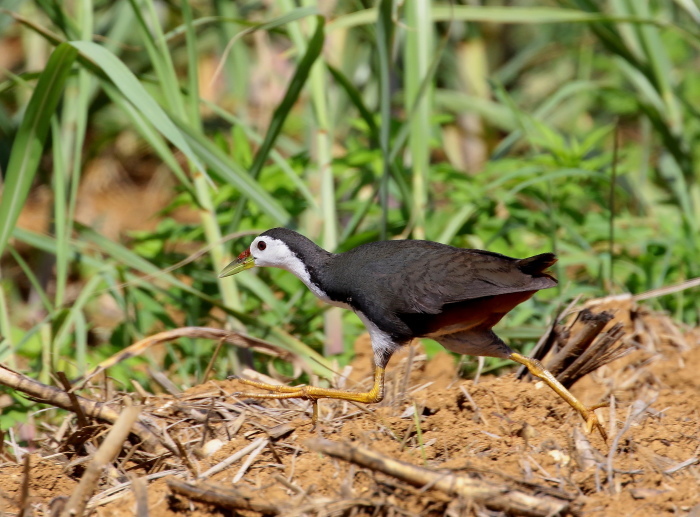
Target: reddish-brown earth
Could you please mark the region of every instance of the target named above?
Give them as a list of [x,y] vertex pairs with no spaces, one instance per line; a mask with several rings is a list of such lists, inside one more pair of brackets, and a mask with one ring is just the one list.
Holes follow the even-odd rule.
[[[517,380],[513,374],[482,377],[478,383],[458,378],[453,358],[444,353],[426,362],[418,348],[395,357],[390,367],[387,401],[368,409],[350,403],[321,401],[321,424],[311,430],[308,402],[249,403],[244,413],[232,398],[221,396],[241,389],[236,381],[213,381],[190,389],[177,400],[170,397],[149,397],[146,402],[149,413],[171,424],[170,435],[186,445],[191,468],[200,474],[280,425],[289,424],[286,434],[273,438],[248,467],[239,482],[231,483],[248,456],[206,480],[224,488],[237,488],[254,498],[279,506],[286,515],[497,515],[482,505],[426,487],[418,488],[380,473],[308,450],[308,440],[319,438],[361,445],[411,464],[450,471],[514,487],[542,487],[529,492],[536,495],[547,488],[570,497],[569,514],[599,516],[700,516],[700,419],[700,332],[680,329],[663,315],[643,313],[627,337],[636,340],[640,349],[590,375],[575,385],[573,391],[587,405],[614,398],[611,407],[597,410],[610,436],[607,444],[596,434],[585,435],[582,419],[545,385]],[[31,460],[29,488],[36,515],[43,515],[52,498],[69,495],[76,486],[80,469],[66,463],[78,457],[41,458],[35,453]],[[148,508],[150,516],[261,515],[251,510],[227,510],[172,494],[163,478],[148,484]],[[1,465],[0,514],[16,515],[23,475],[22,467],[7,461]],[[115,501],[95,506],[96,515],[123,516],[136,514],[133,492],[127,488]],[[215,400],[228,402],[230,420],[214,417],[206,424],[190,417],[198,410],[205,411]],[[366,387],[369,359],[359,355],[348,384],[352,388],[354,379],[366,379],[355,387]],[[166,458],[151,471],[177,469],[181,479],[193,479],[179,458]],[[128,478],[125,469],[105,474],[98,493]],[[224,446],[206,458],[199,452],[205,427],[204,442],[219,438]],[[360,351],[368,347],[365,336],[357,341]],[[145,470],[131,467],[133,476],[145,476]],[[408,414],[414,406],[422,416],[419,420]]]

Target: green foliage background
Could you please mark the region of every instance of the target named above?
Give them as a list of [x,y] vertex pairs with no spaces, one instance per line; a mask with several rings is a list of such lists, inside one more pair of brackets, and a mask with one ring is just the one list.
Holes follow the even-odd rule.
[[[520,256],[555,250],[560,288],[542,293],[513,312],[500,332],[517,344],[533,341],[560,307],[576,296],[592,297],[615,293],[639,293],[700,276],[698,153],[700,94],[700,11],[693,1],[584,0],[489,2],[476,6],[445,2],[232,2],[224,0],[161,3],[154,0],[62,2],[5,0],[0,16],[3,49],[16,49],[0,73],[0,165],[4,178],[0,214],[0,251],[3,255],[0,297],[0,361],[49,381],[53,371],[64,370],[72,377],[144,336],[181,325],[226,326],[260,336],[306,359],[309,370],[325,377],[334,339],[343,328],[342,361],[347,360],[361,325],[354,315],[322,308],[291,274],[273,270],[219,280],[215,274],[260,231],[273,226],[292,226],[327,248],[341,251],[370,240],[398,237],[422,238]],[[87,163],[108,155],[125,139],[135,142],[140,156],[131,161],[165,167],[171,181],[156,229],[125,233],[115,240],[77,217]],[[140,360],[167,371],[178,384],[189,385],[200,380],[216,344],[183,340],[161,355],[153,354],[109,371],[122,388],[132,379],[149,382]],[[16,224],[31,190],[43,186],[51,190],[50,219],[41,232]],[[648,302],[693,325],[700,315],[697,291],[679,291]],[[237,369],[242,357],[230,348],[216,364],[219,376]],[[5,428],[25,414],[21,399],[0,420]],[[95,317],[107,305],[119,313],[116,324],[104,326]],[[174,270],[169,269],[201,247],[206,253]]]

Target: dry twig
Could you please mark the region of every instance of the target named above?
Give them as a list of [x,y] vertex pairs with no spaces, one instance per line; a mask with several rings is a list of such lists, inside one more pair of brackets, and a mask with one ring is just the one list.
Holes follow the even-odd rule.
[[566,387],[571,387],[577,380],[601,367],[602,366],[620,358],[633,350],[632,341],[621,341],[625,332],[621,323],[618,323],[609,330],[598,336],[597,340],[580,354],[558,377],[561,383]]
[[257,448],[252,451],[244,463],[236,474],[232,480],[232,483],[235,484],[239,482],[245,474],[252,464],[257,457],[269,443],[269,439],[264,439]]
[[606,312],[594,313],[588,309],[583,309],[579,316],[579,321],[583,322],[583,326],[578,333],[571,337],[568,341],[547,364],[546,368],[560,380],[558,374],[563,371],[590,346],[593,341],[603,330],[609,321],[613,319],[613,314]]
[[143,477],[133,476],[131,480],[134,497],[136,504],[136,517],[148,517],[149,513],[148,506],[148,481]]
[[276,515],[282,512],[284,508],[273,504],[259,497],[255,497],[241,490],[234,488],[226,488],[212,483],[200,482],[197,484],[188,483],[174,478],[169,478],[166,482],[171,491],[184,496],[190,499],[215,505],[223,508],[247,510],[258,512],[267,515]]
[[515,514],[531,516],[547,516],[562,513],[568,508],[570,502],[547,496],[536,497],[517,490],[512,490],[508,486],[475,479],[465,476],[455,474],[449,471],[436,471],[399,461],[364,447],[321,439],[307,441],[307,446],[311,449],[400,479],[415,486],[428,486],[448,494],[469,498],[491,509]]
[[108,434],[84,473],[78,486],[71,496],[62,513],[62,517],[80,516],[84,515],[86,505],[89,498],[96,488],[104,468],[116,458],[141,411],[141,408],[132,406],[124,409],[119,418]]
[[[24,393],[36,401],[49,404],[68,411],[74,411],[76,401],[86,416],[112,424],[116,424],[121,414],[106,404],[94,401],[75,395],[74,398],[64,391],[55,387],[46,385],[10,369],[6,366],[0,364],[0,384],[10,387],[19,392]],[[144,448],[148,450],[156,450],[161,441],[143,419],[141,421],[135,422],[131,431],[142,440]]]
[[223,470],[253,451],[260,447],[263,443],[267,441],[265,438],[259,438],[248,445],[227,458],[200,475],[198,479],[205,479]]
[[24,458],[22,483],[20,492],[19,511],[18,517],[25,517],[33,514],[29,505],[29,488],[31,471],[30,464],[30,456],[28,453]]
[[[133,485],[131,480],[109,488],[99,493],[95,494],[87,504],[87,508],[89,511],[93,510],[99,506],[103,506],[108,504],[123,497],[127,494],[127,490]],[[162,471],[144,476],[144,481],[147,482],[154,481],[168,476],[181,474],[177,470],[171,469],[170,470]]]
[[261,352],[274,357],[279,357],[298,366],[299,362],[294,355],[287,351],[266,341],[237,332],[205,327],[182,327],[149,336],[131,345],[99,364],[83,378],[77,378],[75,383],[83,379],[88,380],[102,371],[132,357],[139,356],[152,346],[176,340],[184,337],[216,340],[254,351]]

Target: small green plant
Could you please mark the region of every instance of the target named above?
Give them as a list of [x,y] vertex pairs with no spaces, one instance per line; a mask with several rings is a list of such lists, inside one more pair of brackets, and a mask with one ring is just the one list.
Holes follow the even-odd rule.
[[[0,250],[3,254],[0,300],[0,361],[32,371],[46,383],[57,369],[76,377],[120,349],[153,332],[179,325],[215,325],[253,333],[303,358],[317,375],[327,375],[331,354],[347,360],[362,326],[354,315],[322,307],[291,275],[276,270],[218,280],[217,271],[259,231],[275,226],[292,226],[329,249],[343,250],[379,238],[414,237],[522,256],[555,250],[560,287],[522,305],[505,323],[511,341],[532,343],[565,299],[627,291],[636,293],[700,276],[697,259],[699,209],[697,68],[698,12],[690,3],[599,2],[570,0],[533,8],[528,1],[505,7],[475,7],[443,2],[405,4],[383,0],[368,9],[342,4],[329,14],[321,2],[215,3],[161,5],[149,0],[123,2],[62,4],[18,1],[0,15],[4,40],[21,39],[23,56],[0,83],[0,168],[5,172],[0,215]],[[167,201],[155,209],[157,223],[113,237],[101,232],[101,222],[81,216],[89,166],[98,157],[132,173],[143,166],[151,182],[155,169],[165,170]],[[215,344],[183,341],[139,360],[167,370],[182,385],[201,379]],[[48,221],[39,229],[17,224],[32,187],[49,190]],[[679,292],[650,302],[695,325],[700,318],[698,298]],[[220,375],[261,359],[228,349],[216,366]],[[109,371],[126,389],[131,379],[148,382],[146,372],[132,362]],[[132,144],[126,158],[115,158],[126,141]],[[96,173],[114,195],[107,171]]]

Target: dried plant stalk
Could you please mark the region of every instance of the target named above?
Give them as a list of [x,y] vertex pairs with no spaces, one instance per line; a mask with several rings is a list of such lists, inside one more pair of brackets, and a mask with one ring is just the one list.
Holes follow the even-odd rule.
[[[121,414],[106,404],[90,400],[76,395],[72,397],[65,391],[55,387],[46,385],[10,369],[4,365],[0,365],[0,384],[7,386],[15,390],[26,394],[31,398],[71,412],[75,410],[76,401],[86,416],[112,424],[116,424]],[[149,450],[156,450],[160,444],[160,440],[144,422],[135,422],[131,431],[142,440],[144,449]]]
[[588,309],[584,309],[579,316],[584,325],[582,329],[575,335],[569,339],[566,345],[547,363],[546,367],[550,372],[556,376],[561,372],[587,349],[592,342],[602,331],[607,324],[614,316],[608,312],[594,313]]
[[[251,337],[241,333],[219,329],[204,327],[183,327],[158,333],[147,337],[133,344],[97,365],[93,370],[83,377],[87,380],[104,370],[117,364],[127,359],[141,355],[152,346],[176,340],[184,337],[216,340],[232,344],[239,347],[264,353],[273,357],[279,357],[294,364],[297,360],[293,354],[279,347],[258,338]],[[76,382],[84,379],[79,377]]]
[[136,517],[149,517],[148,498],[148,480],[144,477],[133,476],[131,480],[134,497],[136,504]]
[[259,438],[248,445],[227,458],[200,475],[198,479],[204,479],[213,475],[227,468],[234,463],[260,447],[263,443],[267,441],[265,438]]
[[584,351],[558,376],[558,380],[566,387],[571,387],[577,380],[603,366],[625,355],[633,349],[632,342],[620,341],[625,334],[622,323],[618,323],[608,331],[600,335],[596,341]]
[[141,410],[140,407],[132,406],[124,409],[116,423],[107,435],[104,442],[97,451],[82,477],[79,484],[66,505],[60,517],[71,517],[84,515],[86,505],[89,498],[95,490],[104,468],[114,460],[124,444]]
[[200,482],[196,484],[189,483],[172,478],[169,478],[166,482],[171,491],[189,498],[193,500],[203,502],[230,509],[238,509],[259,512],[266,515],[276,515],[282,512],[283,509],[259,497],[255,497],[248,494],[241,490],[233,488],[226,488],[215,484],[204,482]]
[[455,474],[449,471],[436,471],[399,461],[364,447],[321,439],[307,441],[307,446],[311,449],[389,475],[416,486],[428,486],[446,493],[471,499],[491,509],[515,514],[537,517],[561,514],[568,509],[570,502],[548,496],[535,497],[518,490],[512,490],[506,485],[489,482]]

